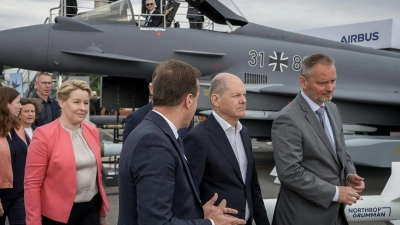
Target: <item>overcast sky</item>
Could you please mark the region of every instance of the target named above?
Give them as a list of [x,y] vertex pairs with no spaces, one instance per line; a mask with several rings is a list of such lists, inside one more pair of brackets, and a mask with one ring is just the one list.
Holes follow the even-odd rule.
[[[234,1],[240,10],[249,21],[260,24],[289,31],[293,31],[316,28],[386,19],[400,19],[400,0],[283,0],[279,1],[273,0],[236,0]],[[59,6],[59,0],[0,0],[1,5],[0,16],[0,30],[2,30],[43,23],[48,16],[50,8]],[[79,6],[93,6],[93,1],[89,0],[78,0]]]

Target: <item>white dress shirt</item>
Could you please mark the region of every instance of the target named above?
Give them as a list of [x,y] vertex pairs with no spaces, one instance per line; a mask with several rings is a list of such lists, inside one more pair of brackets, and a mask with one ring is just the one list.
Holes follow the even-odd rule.
[[[240,132],[242,128],[240,121],[237,122],[236,127],[234,127],[227,122],[222,118],[214,111],[212,111],[212,113],[217,121],[221,126],[225,133],[229,141],[235,155],[238,161],[239,166],[243,181],[243,183],[246,183],[246,175],[248,163],[248,160],[245,151]],[[247,201],[246,199],[246,205],[245,220],[248,220],[250,216],[250,212]]]

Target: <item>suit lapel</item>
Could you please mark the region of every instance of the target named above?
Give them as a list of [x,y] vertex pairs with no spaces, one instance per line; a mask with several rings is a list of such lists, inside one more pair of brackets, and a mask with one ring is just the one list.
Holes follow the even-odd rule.
[[183,152],[179,150],[179,145],[173,133],[173,132],[165,119],[156,113],[152,111],[150,111],[146,116],[145,118],[147,118],[151,120],[159,126],[159,127],[171,141],[173,143],[175,151],[177,152],[180,158],[186,174],[187,178],[188,179],[191,186],[193,192],[194,192],[197,199],[200,204],[201,204],[201,202],[199,194],[195,185],[192,178],[191,171],[187,162],[183,155]]
[[241,174],[239,165],[236,157],[230,144],[228,139],[225,134],[225,132],[222,128],[221,126],[212,114],[207,118],[207,122],[206,126],[209,131],[209,137],[213,142],[220,152],[221,152],[231,165],[233,167],[236,174],[240,179],[243,183],[243,180]]
[[244,150],[247,158],[247,162],[246,179],[246,183],[247,185],[250,181],[249,178],[250,180],[252,172],[253,164],[251,148],[250,138],[249,138],[247,133],[243,131],[243,127],[240,133],[243,144]]
[[313,111],[305,99],[300,95],[302,94],[298,94],[296,98],[305,114],[306,119],[307,119],[320,138],[328,149],[332,156],[338,164],[339,164],[336,152],[333,147],[330,141],[320,123],[318,119]]

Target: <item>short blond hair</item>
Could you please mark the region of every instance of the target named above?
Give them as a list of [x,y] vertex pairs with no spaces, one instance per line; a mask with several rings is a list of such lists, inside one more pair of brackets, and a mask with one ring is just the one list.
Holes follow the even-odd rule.
[[68,80],[63,82],[57,94],[59,100],[65,101],[70,97],[70,93],[75,90],[79,90],[78,89],[88,92],[89,96],[91,96],[91,91],[90,87],[85,81],[79,80]]

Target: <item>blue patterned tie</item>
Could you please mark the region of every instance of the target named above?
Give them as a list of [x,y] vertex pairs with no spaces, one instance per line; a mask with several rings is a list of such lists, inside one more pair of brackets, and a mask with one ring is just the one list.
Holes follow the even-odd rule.
[[183,144],[182,140],[179,135],[177,139],[177,140],[180,152],[181,150],[183,155],[183,156],[188,166],[191,176],[197,192],[197,194],[200,194],[197,184],[196,180],[191,170],[190,165],[186,157]]
[[325,110],[323,105],[322,107],[317,110],[316,111],[317,114],[319,118],[321,124],[326,134],[334,149],[335,149],[335,145],[329,132],[326,121],[325,120]]

